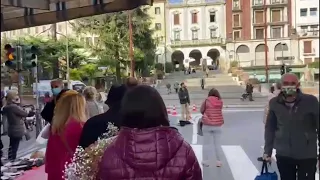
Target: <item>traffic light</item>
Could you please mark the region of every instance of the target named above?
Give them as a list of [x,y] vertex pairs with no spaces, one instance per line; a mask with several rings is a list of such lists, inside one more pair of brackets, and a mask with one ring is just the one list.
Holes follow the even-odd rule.
[[280,72],[281,76],[285,74],[286,73],[285,69],[286,71],[285,67],[286,68],[284,64],[283,64],[280,69]]
[[6,58],[5,65],[9,68],[16,68],[17,62],[17,56],[16,52],[17,54],[16,48],[12,47],[12,45],[8,44],[6,44],[4,48],[6,52]]
[[28,69],[33,68],[37,66],[36,57],[37,59],[37,48],[34,46],[24,46],[23,51],[24,49],[23,62],[23,67],[24,69]]

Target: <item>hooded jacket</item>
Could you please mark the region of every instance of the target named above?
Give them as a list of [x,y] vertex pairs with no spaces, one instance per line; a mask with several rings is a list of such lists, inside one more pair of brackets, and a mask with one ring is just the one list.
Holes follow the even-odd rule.
[[64,89],[57,95],[58,96],[50,101],[52,102],[47,102],[43,109],[41,113],[42,118],[47,122],[51,124],[53,118],[55,105],[56,105],[56,101],[58,101],[61,96],[64,92],[68,91],[70,89]]
[[113,85],[110,90],[107,98],[106,103],[109,107],[109,110],[104,113],[98,115],[91,118],[87,120],[83,128],[79,143],[79,146],[85,148],[89,146],[99,139],[98,138],[102,135],[107,132],[108,124],[109,122],[114,124],[116,127],[120,127],[120,112],[119,114],[121,101],[127,89],[125,85],[123,85],[119,86]]
[[193,151],[190,145],[186,142],[184,140],[175,128],[165,127],[158,127],[140,130],[128,128],[123,127],[120,131],[116,139],[106,150],[100,164],[99,171],[97,179],[102,180],[151,180],[202,180],[202,173],[199,164]]
[[210,96],[204,101],[200,109],[200,111],[203,115],[202,120],[203,124],[213,126],[220,126],[224,124],[224,120],[222,112],[223,104],[222,100],[216,97],[212,96]]

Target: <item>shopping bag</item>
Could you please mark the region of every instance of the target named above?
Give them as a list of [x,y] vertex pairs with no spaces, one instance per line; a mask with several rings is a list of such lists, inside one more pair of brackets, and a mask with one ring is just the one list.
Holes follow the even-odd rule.
[[46,144],[47,142],[48,137],[49,139],[50,131],[50,124],[47,124],[41,131],[36,140],[37,143],[41,145]]
[[253,180],[278,180],[278,176],[277,176],[276,172],[272,172],[272,173],[268,171],[268,163],[265,161],[263,161],[262,167],[260,175],[256,176],[257,177]]

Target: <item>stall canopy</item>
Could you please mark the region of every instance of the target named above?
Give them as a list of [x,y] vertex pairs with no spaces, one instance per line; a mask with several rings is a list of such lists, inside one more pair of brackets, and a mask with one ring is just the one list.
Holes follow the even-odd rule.
[[142,5],[152,5],[153,0],[1,0],[1,32],[6,31],[31,27],[71,20],[73,19],[101,14],[115,12],[133,9]]

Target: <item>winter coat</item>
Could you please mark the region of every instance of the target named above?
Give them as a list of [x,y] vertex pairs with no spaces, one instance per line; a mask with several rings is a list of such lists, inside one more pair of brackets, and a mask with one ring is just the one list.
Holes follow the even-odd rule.
[[63,180],[62,175],[63,177],[63,170],[64,172],[66,162],[70,162],[76,149],[78,145],[82,129],[83,124],[79,122],[72,118],[67,122],[67,123],[64,130],[59,134],[54,134],[50,133],[47,146],[46,153],[45,171],[48,173],[48,179]]
[[175,128],[167,127],[154,127],[156,128],[142,129],[121,128],[117,138],[106,150],[100,164],[99,171],[97,179],[102,180],[151,180],[202,180],[202,173],[196,157],[191,147],[183,138]]
[[268,103],[265,107],[264,112],[263,124],[264,123],[265,125],[267,117],[269,109],[269,101],[273,98],[278,96],[281,91],[279,90],[275,90],[274,92],[269,94],[268,99]]
[[24,122],[23,118],[27,117],[29,114],[16,104],[10,103],[11,104],[7,104],[3,109],[3,114],[6,116],[8,125],[8,136],[11,137],[16,137],[18,138],[23,137],[26,131],[25,123]]
[[210,96],[204,101],[200,109],[200,111],[203,115],[202,120],[203,124],[213,126],[220,126],[224,124],[224,120],[222,112],[223,104],[222,100],[216,97],[212,96]]
[[97,115],[105,112],[103,106],[101,104],[94,100],[88,100],[87,99],[86,104],[87,117],[90,118]]
[[180,102],[180,104],[188,104],[186,103],[190,104],[190,99],[188,91],[186,88],[180,88],[178,94]]

